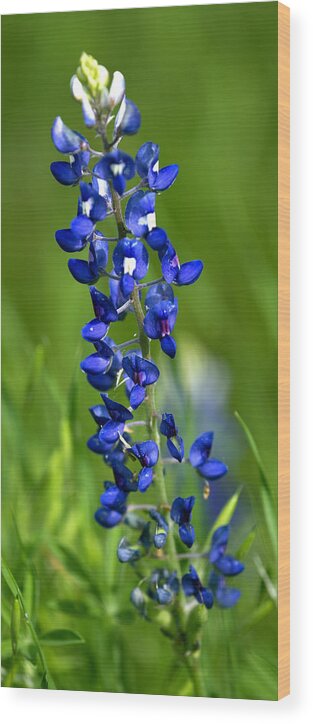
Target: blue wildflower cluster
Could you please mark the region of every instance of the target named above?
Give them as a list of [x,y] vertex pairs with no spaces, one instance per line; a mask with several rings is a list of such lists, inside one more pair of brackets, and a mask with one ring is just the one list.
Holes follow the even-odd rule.
[[[167,463],[186,464],[195,469],[207,487],[227,474],[227,465],[211,456],[214,432],[204,432],[193,443],[186,458],[184,442],[171,411],[158,415],[155,404],[155,387],[160,375],[158,367],[151,357],[151,341],[158,340],[164,354],[173,359],[176,353],[176,343],[173,335],[178,313],[178,304],[174,288],[194,284],[200,277],[203,267],[201,260],[181,262],[165,230],[156,224],[156,198],[172,186],[178,174],[178,165],[159,166],[160,148],[151,140],[142,145],[134,158],[120,149],[122,139],[139,131],[141,117],[138,108],[126,95],[124,76],[116,70],[111,81],[106,68],[84,53],[71,83],[72,95],[81,104],[85,126],[93,129],[102,140],[103,150],[95,150],[84,135],[67,127],[59,115],[52,125],[52,139],[57,151],[67,156],[67,160],[52,162],[51,171],[58,183],[79,189],[77,211],[66,228],[56,231],[55,238],[62,250],[73,255],[87,251],[87,258],[71,257],[67,264],[73,279],[89,288],[92,311],[82,330],[82,338],[93,347],[80,366],[90,385],[100,393],[101,401],[89,409],[97,428],[86,443],[91,451],[101,456],[111,471],[111,479],[105,481],[95,519],[104,529],[124,524],[129,530],[129,535],[121,538],[117,551],[119,562],[132,564],[142,581],[132,592],[131,600],[141,614],[149,618],[149,606],[172,604],[183,593],[209,609],[215,600],[220,606],[227,607],[237,604],[241,592],[226,585],[226,580],[242,572],[243,564],[225,553],[229,534],[229,526],[222,526],[215,531],[210,552],[203,553],[213,567],[207,586],[203,585],[194,566],[183,576],[180,572],[180,557],[197,543],[192,517],[196,496],[180,497],[168,502],[164,476]],[[129,315],[135,320],[137,336],[120,344],[115,343],[113,326]],[[160,500],[156,505],[129,503],[131,493],[145,493],[153,485]],[[161,278],[147,281],[150,254],[158,255]],[[105,223],[110,216],[116,221],[116,237],[106,236]],[[116,400],[117,389],[125,394],[124,404]],[[135,420],[135,414],[143,408],[145,420]],[[152,559],[155,566],[151,574],[144,563]],[[161,447],[163,439],[169,458],[164,457]],[[167,568],[155,565],[168,558]],[[107,283],[106,293],[98,287],[103,281]],[[135,186],[126,187],[137,176]]]

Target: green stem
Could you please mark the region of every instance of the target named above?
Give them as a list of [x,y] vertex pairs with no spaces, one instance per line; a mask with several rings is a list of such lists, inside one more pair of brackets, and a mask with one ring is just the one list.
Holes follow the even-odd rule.
[[206,692],[200,667],[200,659],[195,657],[191,655],[192,656],[185,656],[184,659],[185,665],[188,671],[193,684],[194,691],[194,695],[198,697],[206,697]]

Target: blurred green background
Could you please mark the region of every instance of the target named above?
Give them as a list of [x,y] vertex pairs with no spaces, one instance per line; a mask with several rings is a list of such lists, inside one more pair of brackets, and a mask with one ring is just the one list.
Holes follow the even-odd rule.
[[[71,97],[68,84],[84,49],[112,71],[119,68],[126,76],[128,95],[143,112],[140,134],[123,142],[123,149],[134,155],[140,144],[149,139],[161,145],[161,164],[180,163],[180,173],[174,186],[158,200],[158,224],[165,228],[182,261],[201,257],[206,265],[196,286],[178,289],[179,315],[175,333],[179,351],[174,362],[160,355],[157,343],[153,353],[163,372],[157,399],[171,404],[188,444],[204,429],[216,430],[214,454],[229,463],[229,476],[213,487],[209,501],[195,517],[198,537],[204,539],[209,523],[239,485],[243,486],[232,535],[233,552],[256,523],[258,532],[240,584],[244,595],[236,609],[227,613],[213,608],[205,636],[201,662],[209,696],[277,698],[276,600],[267,578],[276,581],[276,566],[271,539],[260,501],[260,475],[247,441],[233,414],[237,409],[255,437],[276,505],[277,492],[277,2],[7,16],[2,18],[2,145],[3,201],[2,236],[3,356],[3,552],[27,600],[28,607],[38,634],[61,627],[77,631],[86,642],[45,647],[45,656],[57,688],[180,694],[192,694],[183,668],[174,668],[170,645],[156,627],[138,619],[127,600],[135,577],[116,561],[115,550],[121,531],[105,532],[92,522],[104,476],[102,464],[85,449],[85,440],[94,430],[87,408],[98,400],[97,392],[88,386],[79,370],[79,360],[88,353],[80,339],[80,327],[91,317],[87,288],[73,282],[67,269],[67,258],[54,241],[54,230],[66,227],[75,214],[77,191],[59,186],[50,175],[49,164],[58,157],[50,139],[50,126],[58,113],[69,126],[84,131],[79,106]],[[5,686],[40,686],[40,679],[27,645],[12,659],[9,637],[12,593],[4,586],[3,666]],[[189,476],[172,482],[170,490],[191,494],[200,484]],[[150,277],[159,276],[158,262],[152,259]],[[127,339],[124,327],[118,326],[117,339]]]

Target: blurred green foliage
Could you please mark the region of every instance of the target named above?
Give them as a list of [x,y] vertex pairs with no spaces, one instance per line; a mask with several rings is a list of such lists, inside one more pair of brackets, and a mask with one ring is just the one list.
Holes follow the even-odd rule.
[[[6,686],[56,686],[60,689],[180,694],[193,694],[184,669],[174,661],[170,645],[155,626],[138,619],[129,602],[129,593],[135,582],[131,569],[118,563],[115,552],[120,530],[104,531],[92,522],[104,474],[102,463],[87,452],[84,441],[94,431],[87,409],[99,396],[86,384],[78,369],[83,349],[79,328],[91,317],[87,289],[73,282],[67,270],[65,255],[54,242],[54,230],[67,226],[76,211],[76,190],[59,187],[49,173],[49,163],[58,157],[50,140],[50,125],[58,113],[69,126],[82,130],[79,105],[70,98],[69,80],[84,49],[112,70],[119,69],[126,75],[128,94],[140,107],[143,120],[141,133],[123,146],[131,154],[147,139],[161,144],[161,164],[180,163],[180,174],[173,188],[158,200],[158,223],[165,227],[182,260],[201,257],[205,263],[205,270],[195,287],[178,290],[180,310],[176,330],[179,354],[174,362],[154,354],[162,369],[158,400],[172,406],[188,444],[203,429],[216,429],[215,453],[229,464],[230,474],[212,490],[208,503],[194,515],[198,539],[204,541],[217,513],[242,484],[232,537],[234,548],[247,552],[246,571],[241,578],[242,598],[235,611],[212,610],[205,630],[201,662],[208,696],[277,698],[277,616],[275,594],[276,566],[270,517],[264,506],[264,472],[274,510],[277,494],[277,2],[251,4],[7,16],[3,17],[3,230],[3,552],[14,577],[3,584],[3,679]],[[261,468],[239,424],[232,415],[237,409],[254,437],[261,457]],[[182,481],[173,475],[171,490],[189,491],[200,483],[186,474]],[[151,265],[151,278],[159,273],[155,258]],[[124,327],[118,325],[117,338],[126,339]]]

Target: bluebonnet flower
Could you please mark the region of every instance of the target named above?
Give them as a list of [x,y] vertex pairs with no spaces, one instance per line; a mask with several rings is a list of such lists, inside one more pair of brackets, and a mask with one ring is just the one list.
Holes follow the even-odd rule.
[[158,603],[162,605],[171,603],[173,601],[179,590],[179,583],[176,572],[170,572],[166,569],[156,569],[151,575],[149,580],[148,591],[147,589],[148,596]]
[[178,165],[174,164],[165,167],[159,170],[159,146],[151,142],[147,142],[140,147],[135,160],[137,173],[143,178],[151,190],[158,192],[168,189],[176,179],[179,169]]
[[227,586],[225,579],[223,575],[219,575],[214,571],[210,574],[209,585],[219,606],[223,608],[230,608],[236,605],[241,595],[241,591],[235,588]]
[[182,585],[184,592],[186,596],[194,596],[199,603],[204,605],[208,609],[212,608],[214,600],[212,592],[207,588],[203,586],[195,569],[192,565],[189,568],[189,573],[185,574],[182,578]]
[[127,508],[126,504],[127,498],[127,492],[124,491],[115,486],[111,483],[105,484],[105,492],[101,495],[100,500],[102,507],[96,511],[95,516],[96,521],[101,525],[106,528],[114,527],[120,523],[124,516]]
[[154,544],[157,549],[162,549],[166,544],[169,527],[164,517],[155,509],[151,509],[149,513],[151,518],[156,522],[156,529],[153,540],[154,540]]
[[70,129],[62,120],[60,116],[57,116],[52,126],[51,133],[52,141],[59,152],[66,154],[74,154],[83,151],[87,151],[89,147],[88,141],[79,133]]
[[167,439],[167,445],[169,452],[172,457],[180,462],[182,462],[184,455],[184,443],[182,437],[178,435],[178,430],[175,423],[174,416],[170,413],[163,413],[160,427],[160,431]]
[[148,440],[143,442],[137,443],[130,448],[130,452],[138,459],[142,467],[142,469],[138,476],[138,490],[141,492],[145,492],[151,484],[153,479],[153,471],[152,469],[157,462],[159,457],[159,450],[157,444],[152,440]]
[[176,345],[175,341],[171,335],[176,321],[178,306],[177,298],[174,301],[166,300],[159,301],[149,307],[144,319],[144,330],[148,337],[152,339],[159,339],[163,351],[172,358],[175,357],[176,351]]
[[106,336],[105,342],[114,349],[114,355],[110,366],[107,372],[95,374],[87,373],[87,379],[90,384],[96,389],[102,392],[106,392],[115,385],[118,373],[119,373],[122,367],[122,355],[119,350],[115,351],[116,346],[112,339]]
[[128,180],[132,179],[135,174],[135,163],[131,156],[117,149],[116,149],[105,155],[95,166],[93,170],[100,178],[111,181],[115,190],[121,196],[125,191],[127,179]]
[[94,353],[88,356],[81,362],[80,366],[83,371],[88,374],[93,374],[97,375],[108,371],[112,363],[112,357],[115,355],[112,349],[105,341],[99,341],[94,344],[97,351]]
[[196,468],[198,472],[201,476],[210,480],[215,480],[219,479],[227,473],[228,469],[224,463],[216,459],[210,457],[213,442],[214,434],[213,432],[205,432],[195,440],[191,447],[189,457],[191,465]]
[[129,400],[132,408],[136,410],[145,398],[145,387],[156,382],[159,376],[159,371],[156,365],[152,362],[143,358],[137,354],[131,353],[124,356],[122,364],[124,370],[133,383],[130,390]]
[[101,428],[99,432],[99,440],[108,443],[112,443],[118,440],[120,435],[123,434],[125,422],[133,418],[133,414],[125,407],[121,404],[112,400],[107,395],[103,394],[101,396],[107,409],[110,418]]
[[115,119],[114,130],[114,136],[115,140],[124,135],[134,135],[139,130],[141,123],[141,115],[139,110],[133,101],[124,97],[122,101],[118,112]]
[[214,564],[217,569],[224,575],[229,576],[236,576],[244,570],[244,564],[229,555],[225,555],[226,548],[228,543],[229,533],[229,525],[224,526],[220,526],[214,533],[212,537],[211,548],[209,556],[210,562]]
[[149,258],[147,250],[142,242],[137,240],[131,239],[125,237],[118,242],[113,253],[113,262],[115,271],[117,275],[121,276],[121,282],[120,282],[122,294],[127,298],[133,290],[135,282],[140,280],[147,274],[149,263]]
[[120,542],[117,551],[117,555],[120,562],[133,562],[139,559],[143,554],[147,552],[150,547],[151,543],[150,530],[150,523],[146,523],[138,540],[136,544],[130,544],[127,538],[123,538]]
[[172,519],[179,527],[179,535],[183,543],[189,548],[191,548],[195,539],[195,532],[193,526],[190,521],[191,521],[192,510],[195,502],[195,496],[191,496],[186,498],[178,497],[172,503],[170,514]]
[[52,162],[50,166],[51,173],[60,184],[67,186],[73,186],[77,185],[83,175],[84,169],[88,166],[90,155],[89,150],[76,153],[75,155],[70,154],[69,162],[62,161]]
[[166,245],[159,249],[159,256],[161,260],[163,278],[169,283],[174,283],[180,286],[185,285],[190,285],[196,282],[202,273],[203,267],[203,262],[200,260],[195,260],[188,262],[186,262],[181,265],[176,252],[171,243],[167,241]]
[[136,237],[144,237],[156,226],[155,203],[156,194],[152,192],[145,192],[139,189],[128,201],[125,211],[125,219],[127,227]]

